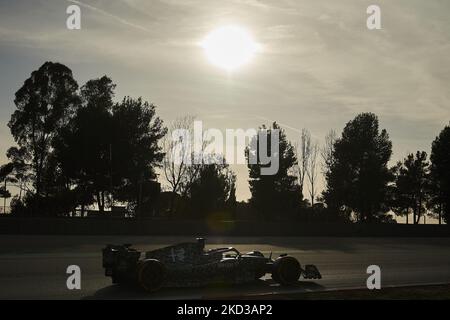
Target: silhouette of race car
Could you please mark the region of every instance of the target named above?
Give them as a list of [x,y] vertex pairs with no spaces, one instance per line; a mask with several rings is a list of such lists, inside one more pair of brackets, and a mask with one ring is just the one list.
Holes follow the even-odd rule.
[[102,250],[105,275],[111,277],[113,283],[124,284],[137,284],[145,290],[151,292],[155,291],[163,287],[195,287],[221,283],[236,284],[247,283],[261,278],[269,273],[274,281],[282,285],[293,285],[302,276],[306,279],[321,279],[321,274],[315,265],[306,265],[304,269],[294,257],[284,254],[272,261],[272,253],[268,258],[258,251],[254,251],[243,254],[233,247],[205,250],[205,239],[198,237],[197,242],[177,244],[159,249],[142,253],[134,249],[129,245],[108,245]]

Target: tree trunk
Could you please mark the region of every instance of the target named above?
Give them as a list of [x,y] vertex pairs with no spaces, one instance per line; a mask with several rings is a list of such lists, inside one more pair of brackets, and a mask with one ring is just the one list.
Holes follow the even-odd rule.
[[5,192],[4,203],[3,214],[6,214],[6,193],[7,189],[6,191],[7,185],[7,179],[5,176],[4,188]]
[[417,209],[417,204],[414,204],[413,211],[413,224],[418,224]]
[[142,174],[139,182],[139,186],[138,203],[138,217],[140,218],[142,215],[142,206],[143,200],[142,202],[143,188],[143,174]]
[[[418,216],[419,216],[418,219],[418,223],[420,223],[420,219],[422,212],[422,195],[419,196],[419,201]],[[424,215],[424,224],[426,224],[425,212]]]
[[35,180],[36,194],[39,195],[40,195],[41,188],[40,183],[40,173],[38,167],[38,165],[36,165],[36,182]]
[[104,211],[104,203],[102,201],[101,193],[99,192],[97,192],[97,201],[99,209],[99,211],[103,213]]
[[42,177],[44,161],[44,155],[42,151],[37,161],[36,181],[36,194],[39,195],[41,194],[42,190]]
[[169,212],[170,218],[172,218],[175,212],[174,211],[174,206],[175,208],[174,202],[175,204],[175,198],[176,194],[175,191],[172,191],[172,193],[170,197],[169,204]]

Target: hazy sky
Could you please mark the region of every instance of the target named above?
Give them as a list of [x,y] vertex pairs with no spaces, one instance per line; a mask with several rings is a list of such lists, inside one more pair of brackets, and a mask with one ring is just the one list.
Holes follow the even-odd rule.
[[[450,0],[331,1],[285,0],[262,1],[252,0],[215,1],[171,0],[113,0],[81,1],[82,30],[66,30],[66,8],[72,2],[60,0],[0,0],[0,163],[5,161],[4,153],[13,141],[6,125],[14,108],[14,94],[31,72],[47,61],[58,61],[71,68],[78,83],[107,74],[117,83],[117,100],[126,95],[141,96],[158,106],[158,114],[167,122],[183,114],[193,114],[207,126],[221,129],[250,128],[275,120],[284,125],[291,140],[298,140],[298,130],[306,127],[320,143],[329,129],[334,128],[340,133],[345,123],[361,112],[375,112],[380,118],[381,126],[388,130],[394,145],[393,162],[418,149],[429,152],[432,140],[450,120],[450,26],[449,20]],[[238,25],[248,30],[262,49],[250,63],[230,74],[210,64],[199,44],[210,31],[225,25]],[[382,11],[382,30],[369,31],[366,26],[366,8],[371,4],[378,4]],[[249,198],[246,167],[234,167],[238,174],[238,199]]]

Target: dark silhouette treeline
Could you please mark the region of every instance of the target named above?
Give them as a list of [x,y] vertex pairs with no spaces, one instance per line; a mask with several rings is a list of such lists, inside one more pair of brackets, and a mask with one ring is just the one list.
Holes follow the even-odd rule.
[[[12,196],[9,187],[14,186],[20,191],[11,200],[11,216],[87,216],[96,208],[99,215],[106,216],[119,212],[121,216],[140,217],[163,217],[173,219],[233,220],[237,219],[296,220],[312,222],[395,222],[391,212],[416,224],[428,215],[437,218],[441,222],[450,222],[450,125],[445,127],[433,143],[430,157],[423,151],[408,155],[393,167],[388,165],[392,155],[392,143],[386,130],[380,129],[377,116],[371,113],[363,113],[347,123],[339,138],[330,133],[323,148],[311,144],[306,134],[302,135],[301,153],[287,138],[283,129],[276,122],[269,128],[262,126],[260,130],[268,130],[268,140],[273,129],[280,130],[279,153],[279,171],[274,175],[261,175],[261,164],[248,164],[251,199],[247,202],[236,202],[236,176],[225,161],[220,164],[197,164],[177,163],[168,155],[175,146],[169,141],[171,129],[189,126],[189,121],[167,128],[157,115],[155,106],[139,98],[125,97],[122,101],[114,102],[115,84],[106,76],[89,81],[80,87],[74,79],[70,69],[59,63],[46,62],[28,78],[15,95],[16,109],[8,124],[17,145],[7,151],[8,163],[0,167],[0,197],[6,199]],[[319,195],[315,192],[317,156],[320,150],[323,159],[322,168],[326,183],[324,191]],[[161,168],[170,188],[162,192],[157,172]],[[260,141],[251,141],[245,155],[255,151]],[[310,184],[309,196],[304,197],[305,178]]]

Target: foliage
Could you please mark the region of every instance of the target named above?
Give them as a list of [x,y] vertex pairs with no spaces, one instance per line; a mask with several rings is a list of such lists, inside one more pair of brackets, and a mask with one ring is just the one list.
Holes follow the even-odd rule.
[[[141,198],[139,191],[142,184],[156,178],[155,170],[164,156],[157,142],[167,133],[162,121],[156,115],[156,107],[140,99],[126,97],[119,103],[113,102],[115,85],[107,76],[89,81],[78,90],[78,86],[69,68],[57,63],[47,62],[38,70],[33,72],[31,76],[17,93],[15,101],[17,108],[10,120],[9,126],[18,146],[9,149],[7,155],[11,162],[12,172],[21,191],[19,197],[14,200],[16,212],[39,215],[66,215],[74,211],[76,207],[81,206],[83,212],[86,207],[96,203],[101,212],[105,207],[113,204],[113,197],[122,202],[133,203],[136,208]],[[29,181],[34,188],[26,187]],[[22,189],[26,193],[22,199]]]
[[410,154],[405,158],[403,162],[399,162],[393,169],[395,177],[395,182],[392,194],[393,196],[391,208],[397,215],[406,216],[408,222],[408,217],[411,211],[413,214],[413,223],[418,224],[420,219],[426,212],[426,206],[428,199],[430,186],[429,173],[429,165],[426,152],[417,151],[416,155]]
[[432,150],[430,158],[431,160],[432,192],[432,197],[430,202],[430,206],[433,211],[438,213],[448,224],[450,221],[450,124],[441,131],[439,135],[434,141],[432,145]]
[[206,218],[209,216],[226,212],[233,215],[236,203],[235,186],[236,176],[229,168],[229,166],[224,161],[223,164],[206,164],[201,166],[198,175],[193,182],[189,192],[189,196],[191,211],[190,216],[196,218]]
[[79,102],[78,91],[78,84],[73,78],[71,70],[62,64],[50,62],[46,62],[26,80],[24,84],[16,93],[14,102],[17,108],[8,124],[16,142],[26,154],[26,158],[32,159],[30,165],[33,177],[34,192],[39,195],[46,194],[46,186],[43,178],[50,152],[52,142],[59,129],[64,127],[69,121]]
[[392,144],[385,129],[380,132],[377,116],[371,113],[364,113],[359,115],[345,126],[341,138],[337,139],[334,145],[333,156],[333,162],[330,167],[330,171],[326,172],[326,181],[327,185],[323,195],[325,202],[330,209],[337,212],[344,212],[348,209],[355,214],[357,221],[366,222],[379,220],[388,210],[388,183],[393,179],[387,165],[392,153]]
[[[270,141],[273,130],[279,130],[279,171],[274,175],[262,175],[261,170],[265,165],[259,161],[255,164],[248,163],[250,189],[252,196],[250,203],[255,210],[261,214],[262,218],[269,220],[292,218],[297,214],[301,205],[301,191],[296,177],[293,173],[293,169],[297,164],[297,160],[294,148],[288,140],[284,131],[277,123],[273,123],[272,127],[268,129],[263,125],[260,130],[267,130],[268,147],[268,153],[271,154],[270,145]],[[249,158],[249,152],[254,152],[259,153],[258,149],[261,142],[259,142],[259,135],[255,137],[247,150],[247,161]]]

